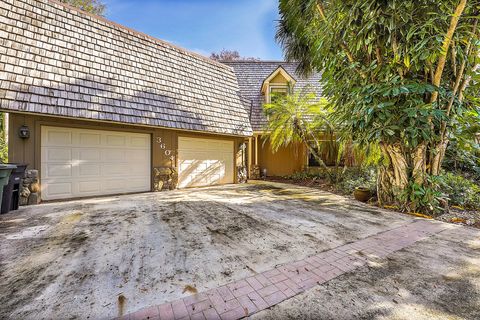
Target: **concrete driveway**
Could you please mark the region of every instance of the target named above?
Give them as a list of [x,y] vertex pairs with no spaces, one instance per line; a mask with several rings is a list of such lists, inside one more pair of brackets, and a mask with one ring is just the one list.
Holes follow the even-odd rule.
[[[270,270],[276,266],[298,260],[397,228],[414,222],[413,217],[380,210],[343,197],[312,189],[269,182],[255,182],[247,184],[111,197],[25,207],[14,213],[0,216],[0,314],[7,319],[93,319],[114,317],[216,288],[221,285]],[[258,318],[379,318],[412,318],[414,313],[431,315],[430,309],[435,310],[434,315],[473,319],[480,317],[480,235],[477,230],[444,224],[445,230],[378,261],[373,260],[356,271],[343,275],[252,316]]]

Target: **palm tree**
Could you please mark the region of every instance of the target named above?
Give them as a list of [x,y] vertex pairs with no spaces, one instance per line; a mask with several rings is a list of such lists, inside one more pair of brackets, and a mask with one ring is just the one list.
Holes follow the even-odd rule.
[[[324,169],[330,178],[332,178],[331,174],[327,166],[320,156],[321,146],[319,139],[320,135],[325,135],[329,137],[334,137],[333,132],[333,127],[328,119],[329,110],[327,107],[328,101],[323,98],[318,99],[315,94],[305,88],[291,94],[275,96],[272,103],[264,104],[264,112],[268,119],[267,130],[272,150],[275,152],[282,146],[287,146],[293,143],[301,143],[305,144],[309,151]],[[312,147],[312,141],[315,147]]]

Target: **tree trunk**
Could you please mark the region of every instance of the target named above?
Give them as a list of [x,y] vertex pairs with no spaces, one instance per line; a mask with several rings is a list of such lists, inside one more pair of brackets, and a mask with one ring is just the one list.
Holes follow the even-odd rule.
[[435,153],[434,154],[432,161],[430,165],[431,169],[430,171],[432,175],[439,175],[441,170],[442,163],[445,156],[445,153],[448,146],[448,139],[444,138],[441,142],[436,145],[434,150],[431,151]]
[[406,159],[399,144],[381,144],[381,150],[388,163],[388,164],[379,166],[377,189],[379,204],[382,206],[389,204],[399,204],[399,199],[400,195],[407,186],[408,184],[408,167]]
[[416,147],[411,156],[412,160],[412,177],[414,182],[420,185],[422,185],[425,183],[427,175],[427,150],[426,143],[422,143]]
[[397,144],[381,144],[381,149],[384,156],[387,160],[388,164],[379,167],[377,188],[379,204],[382,206],[387,205],[397,205],[401,210],[410,211],[414,209],[409,199],[410,195],[405,193],[408,187],[409,183],[413,182],[421,186],[427,185],[427,143],[422,143],[412,150],[405,151],[399,143]]
[[[460,0],[451,19],[449,29],[448,29],[443,42],[442,47],[437,66],[432,82],[433,86],[439,87],[441,83],[442,76],[446,62],[446,58],[452,41],[453,36],[457,27],[460,17],[463,13],[466,6],[467,0]],[[438,97],[438,91],[433,91],[430,102],[435,102]]]
[[320,150],[320,146],[318,141],[315,138],[314,140],[316,144],[317,150],[313,149],[308,140],[304,139],[304,143],[307,147],[308,151],[312,154],[319,164],[326,172],[329,177],[330,180],[332,181],[333,178],[329,169],[325,163],[321,158],[318,153],[318,150]]

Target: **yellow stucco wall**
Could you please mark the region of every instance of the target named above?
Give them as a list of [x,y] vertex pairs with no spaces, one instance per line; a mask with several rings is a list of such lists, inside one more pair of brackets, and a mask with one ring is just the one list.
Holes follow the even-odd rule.
[[266,167],[268,176],[283,176],[290,175],[296,172],[300,172],[304,170],[306,166],[306,147],[302,144],[297,144],[281,147],[275,154],[271,149],[269,141],[259,137],[258,156],[258,161],[261,171]]

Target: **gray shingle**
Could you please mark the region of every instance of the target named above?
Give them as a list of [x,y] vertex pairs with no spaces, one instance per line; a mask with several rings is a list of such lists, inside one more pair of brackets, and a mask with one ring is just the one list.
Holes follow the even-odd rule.
[[320,97],[322,93],[321,84],[320,85],[321,74],[317,73],[308,78],[301,77],[296,71],[298,63],[294,62],[268,61],[225,61],[224,64],[233,67],[235,73],[237,77],[243,104],[251,118],[251,124],[254,131],[263,131],[266,126],[266,119],[264,115],[262,106],[264,102],[264,97],[261,92],[261,88],[264,81],[270,75],[281,65],[296,81],[294,90],[300,90],[306,86],[311,86],[312,90]]
[[[240,97],[236,76],[229,67],[95,16],[87,14],[49,0],[1,0],[0,13],[0,52],[4,66],[0,71],[1,86],[9,88],[2,95],[8,100],[18,99],[17,103],[1,103],[4,109],[15,111],[26,110],[30,112],[111,121],[121,121],[129,123],[246,136],[251,134],[251,127]],[[19,92],[28,92],[19,96]],[[3,81],[10,82],[8,86]]]

